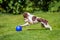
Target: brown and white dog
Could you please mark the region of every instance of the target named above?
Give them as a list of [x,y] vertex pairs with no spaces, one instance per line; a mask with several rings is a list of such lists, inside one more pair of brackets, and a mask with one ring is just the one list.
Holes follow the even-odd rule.
[[24,12],[23,15],[25,23],[26,24],[24,24],[20,26],[25,26],[29,25],[40,22],[42,25],[43,26],[46,28],[50,28],[48,29],[52,30],[51,26],[48,24],[48,21],[40,17],[36,17],[36,16],[31,14],[27,12]]

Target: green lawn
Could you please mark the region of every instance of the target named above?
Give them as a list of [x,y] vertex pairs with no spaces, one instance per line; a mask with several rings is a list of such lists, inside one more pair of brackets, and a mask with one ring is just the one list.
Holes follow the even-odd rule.
[[[41,12],[37,12],[33,15],[37,15],[36,16],[44,18],[48,20],[50,25],[52,26],[53,30],[52,31],[48,30],[44,29],[46,28],[41,27],[41,24],[40,23],[29,26],[23,27],[23,30],[19,32],[15,32],[17,31],[15,29],[17,25],[20,25],[24,23],[23,17],[21,13],[21,15],[17,15],[7,14],[0,14],[0,40],[60,40],[60,13],[58,12],[53,12],[55,13],[51,12],[47,12],[45,13],[43,12],[39,13]],[[29,28],[36,28],[40,30],[26,30]]]

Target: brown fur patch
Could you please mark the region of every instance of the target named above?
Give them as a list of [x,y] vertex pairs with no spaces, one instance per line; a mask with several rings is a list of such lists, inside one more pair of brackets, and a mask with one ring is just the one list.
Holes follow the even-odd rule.
[[34,22],[36,20],[36,16],[33,16],[32,19]]
[[38,18],[37,21],[40,22],[44,22],[46,25],[48,21],[44,19],[40,18]]

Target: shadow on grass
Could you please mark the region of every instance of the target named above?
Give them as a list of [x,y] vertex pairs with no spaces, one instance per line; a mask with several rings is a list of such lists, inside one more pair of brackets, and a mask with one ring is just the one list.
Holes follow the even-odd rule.
[[4,25],[0,25],[0,28],[6,27]]
[[34,28],[36,29],[32,28],[30,28],[26,30],[46,30],[44,29],[38,29]]

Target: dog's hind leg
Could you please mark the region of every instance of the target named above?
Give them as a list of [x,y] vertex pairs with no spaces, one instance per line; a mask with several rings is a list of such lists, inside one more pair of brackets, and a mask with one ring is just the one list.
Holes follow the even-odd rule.
[[50,29],[50,31],[52,31],[52,27],[47,23],[47,26],[45,23],[41,22],[45,28]]

